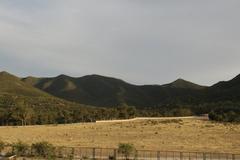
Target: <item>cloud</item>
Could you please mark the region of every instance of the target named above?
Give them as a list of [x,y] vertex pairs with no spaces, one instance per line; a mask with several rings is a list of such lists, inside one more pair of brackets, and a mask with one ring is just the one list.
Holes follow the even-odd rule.
[[185,0],[181,1],[175,0],[170,1],[144,0],[101,0],[71,0],[67,1],[59,0],[27,0],[23,2],[3,0],[0,4],[0,68],[22,76],[30,75],[45,76],[55,75],[63,73],[78,76],[95,73],[122,78],[130,82],[139,84],[152,83],[160,84],[169,82],[180,77],[202,84],[211,84],[224,79],[228,79],[239,73],[240,45],[240,22],[238,17],[240,4],[239,0],[226,0],[199,1]]

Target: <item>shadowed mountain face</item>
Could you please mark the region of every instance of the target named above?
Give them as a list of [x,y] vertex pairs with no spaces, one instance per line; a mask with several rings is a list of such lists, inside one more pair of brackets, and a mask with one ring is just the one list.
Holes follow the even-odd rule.
[[115,106],[120,104],[125,103],[126,99],[140,99],[139,104],[144,103],[145,100],[140,98],[144,97],[144,93],[137,86],[131,85],[121,80],[116,79],[112,78],[95,75],[86,76],[79,78],[74,78],[63,75],[53,78],[43,78],[37,79],[32,77],[23,79],[23,81],[27,83],[31,82],[34,86],[38,88],[55,96],[69,100],[85,104],[89,104],[97,106]]
[[222,81],[216,84],[209,88],[208,87],[207,94],[208,92],[207,98],[208,96],[208,101],[212,102],[221,101],[232,101],[236,102],[240,101],[240,75],[236,76],[236,77],[229,81]]
[[30,77],[22,79],[23,81],[40,89],[53,95],[67,100],[90,105],[99,106],[107,106],[109,107],[124,104],[132,105],[140,107],[156,106],[173,102],[180,101],[185,103],[195,101],[193,102],[198,102],[198,97],[202,94],[200,90],[203,90],[205,87],[183,80],[178,80],[172,83],[161,86],[159,85],[149,85],[139,86],[130,84],[118,79],[96,75],[91,75],[78,78],[75,78],[64,75],[60,75],[60,76],[52,78],[36,78]]

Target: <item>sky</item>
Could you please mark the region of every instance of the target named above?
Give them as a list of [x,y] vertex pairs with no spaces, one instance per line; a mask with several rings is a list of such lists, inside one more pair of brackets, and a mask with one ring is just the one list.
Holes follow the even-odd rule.
[[22,77],[28,76],[51,77],[63,74],[78,77],[91,74],[97,74],[119,78],[134,84],[165,84],[180,78],[204,85],[211,85],[221,80],[228,80],[240,74],[240,0],[234,0],[10,0],[0,0],[0,69]]

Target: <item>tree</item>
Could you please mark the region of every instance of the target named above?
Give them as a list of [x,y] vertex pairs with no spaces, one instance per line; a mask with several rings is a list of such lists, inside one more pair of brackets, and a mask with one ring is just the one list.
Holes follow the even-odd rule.
[[128,115],[129,117],[127,118],[134,118],[136,115],[137,111],[135,107],[133,106],[128,106],[127,109]]
[[13,118],[13,116],[14,110],[12,106],[11,106],[6,109],[5,110],[3,114],[4,122],[5,120],[5,125],[7,125],[8,127],[9,123],[10,122],[11,122]]
[[17,120],[21,121],[21,125],[24,126],[22,125],[27,125],[27,121],[29,125],[30,123],[30,121],[34,113],[33,109],[28,106],[24,101],[18,101],[17,100],[16,105],[14,109],[13,117]]
[[58,111],[57,120],[56,119],[57,123],[64,124],[73,122],[72,121],[72,119],[71,112],[67,110],[60,110]]
[[4,125],[5,113],[5,109],[1,108],[0,109],[0,121],[1,125]]

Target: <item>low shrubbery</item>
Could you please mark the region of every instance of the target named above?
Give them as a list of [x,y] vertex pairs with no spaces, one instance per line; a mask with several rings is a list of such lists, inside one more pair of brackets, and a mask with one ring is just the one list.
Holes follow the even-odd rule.
[[0,140],[0,155],[2,151],[4,149],[5,143],[4,142]]
[[44,142],[40,142],[32,144],[32,154],[37,156],[44,157],[54,157],[55,155],[55,149],[53,145],[47,142],[43,141]]
[[124,155],[125,159],[128,160],[130,155],[134,153],[136,150],[134,146],[134,145],[126,143],[120,143],[118,147],[118,151],[119,153]]
[[25,156],[29,154],[30,146],[27,144],[20,141],[16,143],[15,143],[12,145],[13,149],[13,153],[16,155],[21,156]]
[[209,119],[221,122],[234,122],[239,123],[240,121],[240,108],[236,107],[223,107],[215,109],[209,113]]
[[38,142],[31,145],[31,146],[23,142],[19,141],[15,143],[6,145],[4,142],[0,141],[0,153],[1,153],[5,146],[10,147],[12,147],[12,151],[6,154],[13,155],[28,157],[36,157],[51,158],[51,159],[55,157],[55,147],[51,144],[47,142],[43,141],[44,142]]

